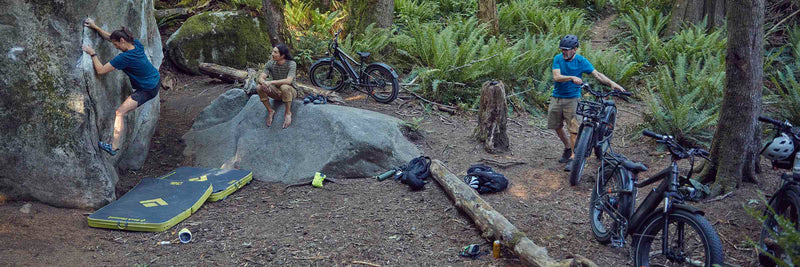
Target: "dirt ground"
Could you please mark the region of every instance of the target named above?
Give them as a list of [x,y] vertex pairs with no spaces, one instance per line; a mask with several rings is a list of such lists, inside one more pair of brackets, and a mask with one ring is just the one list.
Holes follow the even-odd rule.
[[[399,182],[353,179],[337,184],[326,184],[324,188],[296,187],[284,189],[285,185],[254,181],[222,201],[204,204],[198,212],[169,230],[160,233],[130,232],[89,228],[86,217],[93,211],[57,208],[34,202],[7,202],[0,205],[0,266],[48,266],[149,265],[156,266],[215,265],[368,266],[513,266],[521,264],[511,252],[504,250],[499,260],[486,255],[473,259],[459,257],[458,253],[465,245],[478,244],[486,251],[490,246],[468,216],[458,210],[436,182],[431,181],[423,191],[413,192]],[[477,115],[469,113],[448,114],[424,109],[410,98],[385,105],[369,100],[349,100],[345,105],[384,113],[408,121],[420,117],[425,139],[415,142],[424,154],[444,162],[460,176],[471,165],[484,159],[525,164],[496,169],[510,180],[507,191],[481,196],[537,244],[546,248],[550,257],[564,259],[576,254],[589,258],[600,266],[631,265],[628,248],[613,248],[594,241],[588,221],[588,204],[598,160],[591,158],[582,182],[577,186],[570,186],[562,164],[556,162],[563,148],[555,134],[545,128],[544,117],[523,115],[509,118],[508,129],[512,151],[501,155],[490,155],[470,136],[477,123]],[[121,172],[116,194],[121,197],[144,177],[154,177],[184,165],[182,135],[187,132],[200,111],[216,97],[233,86],[208,78],[177,75],[178,87],[161,93],[161,114],[148,157],[142,170]],[[769,194],[778,188],[778,172],[769,170],[759,176],[760,184],[744,184],[735,193],[718,201],[691,204],[704,210],[723,241],[726,263],[736,266],[757,266],[753,248],[747,244],[758,236],[761,225],[745,213],[744,206],[763,209],[756,201],[759,190]],[[644,108],[643,104],[618,101],[620,110],[613,148],[630,158],[647,164],[651,168],[642,177],[656,173],[669,164],[669,158],[647,139],[634,139]],[[177,229],[188,227],[194,234],[193,242],[186,244],[157,245],[161,241],[177,240]],[[28,214],[22,211],[27,204],[31,204]]]

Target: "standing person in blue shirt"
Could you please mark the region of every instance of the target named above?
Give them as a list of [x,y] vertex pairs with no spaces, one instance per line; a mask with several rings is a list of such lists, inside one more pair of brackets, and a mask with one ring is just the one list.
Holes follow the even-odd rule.
[[[576,139],[579,127],[580,126],[576,115],[577,104],[581,96],[582,74],[592,74],[598,81],[611,87],[616,90],[624,90],[621,86],[608,78],[603,74],[597,71],[589,61],[582,56],[577,54],[577,49],[579,46],[579,41],[576,35],[566,35],[561,40],[559,46],[562,52],[554,57],[552,67],[554,83],[554,87],[548,110],[548,129],[554,129],[557,135],[564,145],[564,149],[562,156],[559,160],[560,163],[567,163],[564,171],[569,171],[571,164],[569,164],[573,156],[572,149]],[[570,134],[569,139],[563,129],[565,121]]]
[[84,21],[84,25],[98,32],[103,39],[108,40],[122,53],[116,56],[109,62],[104,65],[100,62],[94,49],[89,45],[84,45],[82,50],[91,56],[94,68],[99,76],[117,69],[121,70],[129,76],[131,85],[135,92],[131,95],[116,109],[115,116],[113,138],[111,144],[100,141],[97,143],[101,149],[114,156],[117,152],[121,144],[121,135],[124,130],[124,118],[127,113],[157,96],[160,85],[160,75],[157,69],[152,65],[144,51],[143,45],[138,40],[134,39],[130,31],[124,27],[110,34],[96,25],[93,19],[88,18]]

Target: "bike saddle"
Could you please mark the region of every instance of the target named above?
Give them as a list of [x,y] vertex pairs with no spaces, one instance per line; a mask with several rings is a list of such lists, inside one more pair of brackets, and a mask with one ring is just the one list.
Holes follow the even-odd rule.
[[643,171],[647,171],[648,169],[645,165],[641,163],[637,163],[630,160],[625,160],[622,164],[625,168],[635,173],[637,173]]
[[615,102],[612,100],[603,100],[603,103],[607,106],[615,106]]
[[367,58],[369,57],[371,53],[369,52],[357,52],[358,55],[362,58]]

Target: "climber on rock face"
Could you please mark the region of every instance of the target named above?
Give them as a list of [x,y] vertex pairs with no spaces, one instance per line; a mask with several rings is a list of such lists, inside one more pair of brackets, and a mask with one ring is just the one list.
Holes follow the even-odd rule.
[[91,56],[96,73],[102,75],[118,69],[122,71],[129,76],[131,85],[135,91],[117,108],[115,115],[113,138],[110,144],[102,141],[98,142],[99,147],[113,156],[116,154],[121,144],[121,136],[124,130],[124,118],[127,113],[157,96],[161,85],[159,72],[149,60],[140,41],[133,38],[133,34],[125,27],[110,33],[97,26],[92,18],[87,18],[82,24],[94,30],[104,39],[109,41],[121,52],[105,65],[100,62],[94,49],[88,44],[81,48]]

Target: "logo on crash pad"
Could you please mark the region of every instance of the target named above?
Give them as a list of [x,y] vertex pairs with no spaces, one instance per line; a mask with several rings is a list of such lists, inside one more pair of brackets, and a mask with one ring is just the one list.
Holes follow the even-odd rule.
[[189,181],[196,182],[208,181],[207,180],[207,176],[205,175],[202,176],[197,178],[193,178],[189,179]]
[[169,204],[167,202],[160,198],[155,199],[147,200],[140,201],[140,205],[141,204],[145,207],[168,206],[167,205]]

